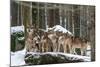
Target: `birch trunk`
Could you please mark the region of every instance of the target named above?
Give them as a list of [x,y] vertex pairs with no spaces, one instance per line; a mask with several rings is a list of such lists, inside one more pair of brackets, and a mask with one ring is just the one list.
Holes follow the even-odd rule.
[[45,21],[46,31],[48,27],[47,20],[47,4],[45,4]]
[[62,18],[61,11],[62,13],[61,9],[61,5],[59,5],[59,11],[60,23],[61,27],[62,25]]

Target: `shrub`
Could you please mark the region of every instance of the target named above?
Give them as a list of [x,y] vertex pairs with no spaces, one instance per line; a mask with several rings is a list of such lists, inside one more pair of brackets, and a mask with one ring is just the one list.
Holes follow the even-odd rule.
[[[16,49],[23,49],[25,45],[24,32],[20,31],[21,32],[16,32],[12,34],[11,35],[11,51],[14,51],[12,52],[19,51]],[[17,46],[23,46],[21,48],[17,48]]]

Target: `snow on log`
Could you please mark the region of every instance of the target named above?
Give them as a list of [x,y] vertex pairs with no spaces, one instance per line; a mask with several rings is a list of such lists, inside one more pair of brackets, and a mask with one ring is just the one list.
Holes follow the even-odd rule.
[[78,60],[76,59],[81,59],[85,62],[86,60],[86,62],[91,61],[91,58],[87,56],[84,56],[71,54],[59,52],[49,52],[41,53],[35,52],[37,53],[33,52],[29,52],[26,54],[32,54],[33,56],[36,55],[44,55],[49,54],[53,56],[62,55],[66,56],[67,57],[72,58]]
[[91,58],[90,57],[82,56],[69,54],[57,52],[52,52],[38,53],[34,53],[30,52],[32,53],[27,53],[25,57],[25,61],[26,65],[39,65],[48,64],[52,64],[65,63],[70,63],[83,62],[88,62],[92,60],[90,60]]

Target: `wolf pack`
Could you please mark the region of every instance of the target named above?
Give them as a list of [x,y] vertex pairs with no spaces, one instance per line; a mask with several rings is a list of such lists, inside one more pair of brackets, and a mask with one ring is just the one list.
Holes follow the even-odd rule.
[[76,48],[80,49],[80,54],[82,55],[86,55],[88,45],[89,46],[91,46],[90,41],[84,38],[78,37],[79,36],[74,36],[68,33],[69,32],[63,33],[58,31],[48,30],[47,32],[41,29],[35,28],[27,28],[26,37],[25,41],[25,45],[27,52],[38,52],[42,53],[47,52],[61,52],[65,53],[76,54],[76,55],[78,54],[76,50]]

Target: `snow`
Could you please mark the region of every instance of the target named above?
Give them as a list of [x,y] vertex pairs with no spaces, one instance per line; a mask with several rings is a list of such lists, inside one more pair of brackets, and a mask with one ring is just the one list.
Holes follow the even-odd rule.
[[13,26],[15,27],[11,27],[11,34],[17,32],[23,31],[24,33],[24,26]]
[[[72,35],[72,33],[66,29],[59,25],[55,25],[55,26],[51,28],[47,28],[46,32],[47,31],[50,30],[59,31],[64,33],[68,33],[67,32]],[[24,26],[13,26],[15,27],[11,27],[11,34],[17,32],[23,31],[24,33]]]
[[13,52],[11,52],[11,66],[14,66],[25,65],[24,56],[25,58],[26,49],[22,49],[24,50]]
[[91,61],[91,57],[83,56],[70,54],[62,53],[57,53],[60,54],[64,55],[68,57],[72,57],[80,59],[83,59],[85,61]]
[[18,40],[24,40],[26,38],[24,37],[19,37]]
[[75,55],[66,53],[58,52],[46,52],[48,53],[44,53],[47,54],[56,55],[57,57],[57,54],[64,55],[64,56],[72,58],[73,57],[74,58],[83,59],[85,61],[91,61],[91,58],[86,56]]
[[73,58],[76,59],[83,59],[85,61],[91,61],[91,57],[86,56],[76,55],[66,53],[58,52],[51,52],[39,53],[34,53],[30,52],[32,53],[29,52],[28,54],[36,55],[35,54],[41,55],[50,54],[53,56],[57,56],[58,54],[63,55],[67,57]]
[[55,25],[54,27],[50,28],[48,28],[47,32],[48,30],[59,31],[64,33],[68,33],[67,32],[72,35],[73,35],[71,32],[59,25]]

